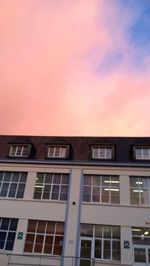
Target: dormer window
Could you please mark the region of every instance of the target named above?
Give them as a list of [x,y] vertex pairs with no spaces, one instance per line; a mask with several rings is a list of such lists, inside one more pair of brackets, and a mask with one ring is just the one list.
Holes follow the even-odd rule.
[[30,152],[31,148],[31,145],[27,145],[17,144],[18,145],[14,144],[12,146],[11,144],[9,156],[14,157],[29,157]]
[[150,160],[150,146],[140,147],[139,145],[138,147],[134,147],[134,155],[136,160]]
[[48,153],[47,157],[50,158],[66,158],[68,155],[69,147],[64,145],[60,146],[62,145],[58,145],[54,146],[55,145],[52,145],[48,146]]
[[109,160],[113,159],[114,155],[114,147],[108,146],[92,146],[92,159],[96,159]]

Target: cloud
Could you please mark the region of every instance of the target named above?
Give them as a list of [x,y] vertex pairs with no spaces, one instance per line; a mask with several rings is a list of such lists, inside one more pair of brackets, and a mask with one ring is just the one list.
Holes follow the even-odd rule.
[[[0,5],[0,86],[0,99],[1,127],[0,134],[69,135],[125,135],[148,134],[150,128],[142,129],[133,124],[135,117],[141,118],[139,123],[147,123],[147,115],[148,109],[147,100],[149,96],[149,56],[145,58],[147,72],[136,73],[132,63],[134,51],[130,44],[127,33],[133,22],[132,13],[124,12],[125,22],[120,20],[120,7],[117,0],[115,6],[109,2],[93,0],[54,1],[42,0],[1,0]],[[114,51],[119,51],[122,60],[117,63]],[[146,103],[147,109],[143,111]],[[110,61],[109,54],[112,56]]]

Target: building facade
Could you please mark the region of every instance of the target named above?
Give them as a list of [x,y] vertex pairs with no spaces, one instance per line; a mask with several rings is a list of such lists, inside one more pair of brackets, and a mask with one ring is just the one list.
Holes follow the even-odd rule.
[[14,266],[49,265],[54,266],[58,265],[65,266],[120,265],[128,265],[143,266],[150,265],[150,138],[146,137],[58,137],[11,136],[0,136],[0,266]]

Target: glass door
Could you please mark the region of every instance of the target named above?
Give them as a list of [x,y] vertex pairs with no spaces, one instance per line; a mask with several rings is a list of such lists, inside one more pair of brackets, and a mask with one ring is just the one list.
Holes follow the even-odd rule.
[[92,253],[92,240],[87,238],[81,238],[80,245],[80,266],[90,266],[92,265],[91,261]]
[[150,266],[150,247],[144,246],[140,245],[142,246],[134,246],[134,265],[141,266]]

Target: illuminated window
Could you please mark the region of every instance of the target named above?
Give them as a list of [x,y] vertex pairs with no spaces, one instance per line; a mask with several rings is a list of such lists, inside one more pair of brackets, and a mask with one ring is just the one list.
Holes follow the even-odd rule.
[[34,199],[41,199],[67,201],[68,193],[69,180],[69,176],[68,174],[52,173],[37,173],[36,183],[34,193]]
[[62,250],[64,233],[64,223],[62,222],[42,221],[36,220],[29,220],[25,243],[24,251],[26,252],[33,253],[38,253],[47,254],[60,255],[62,254]]
[[31,148],[31,145],[23,145],[19,144],[21,145],[11,145],[10,150],[9,156],[16,157],[29,157],[30,152]]
[[131,176],[130,179],[130,202],[131,204],[140,205],[149,205],[150,203],[150,179],[149,177],[145,177]]
[[95,146],[93,146],[92,149],[92,158],[95,159],[105,159],[103,160],[107,159],[105,160],[113,159],[114,155],[114,151],[113,147],[96,146]]
[[118,204],[120,203],[120,199],[119,190],[120,190],[119,185],[119,177],[117,176],[110,176],[88,175],[84,175],[83,194],[83,201],[86,202],[108,203],[113,204]]

